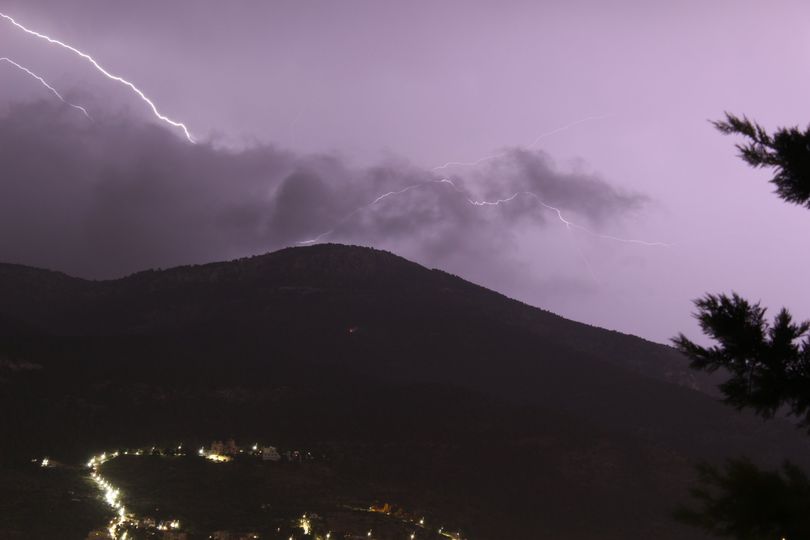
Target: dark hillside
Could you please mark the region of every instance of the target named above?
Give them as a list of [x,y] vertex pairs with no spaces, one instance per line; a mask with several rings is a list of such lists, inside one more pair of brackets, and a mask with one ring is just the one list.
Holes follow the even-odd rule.
[[92,282],[19,266],[0,265],[0,391],[3,422],[4,453],[22,458],[46,452],[84,459],[92,450],[110,445],[237,436],[328,447],[342,469],[411,506],[428,499],[469,526],[474,538],[538,537],[538,531],[573,538],[695,538],[671,522],[668,511],[684,496],[695,460],[745,453],[761,461],[807,456],[806,438],[785,423],[765,423],[729,409],[710,396],[711,383],[691,377],[685,360],[671,348],[634,337],[577,323],[526,305],[443,272],[428,269],[391,254],[366,248],[319,244],[230,262],[143,272],[119,280]]

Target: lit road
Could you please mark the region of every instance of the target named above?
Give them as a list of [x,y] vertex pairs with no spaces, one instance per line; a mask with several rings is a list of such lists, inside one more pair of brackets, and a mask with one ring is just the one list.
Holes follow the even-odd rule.
[[[178,519],[163,520],[159,521],[149,516],[138,516],[124,504],[124,495],[121,490],[102,474],[102,466],[122,455],[141,456],[155,452],[154,446],[148,453],[141,449],[126,451],[104,452],[94,456],[87,462],[91,478],[101,493],[103,499],[114,513],[107,526],[107,532],[112,540],[124,540],[131,539],[134,531],[152,532],[163,531],[182,531],[181,524]],[[425,518],[409,518],[393,514],[387,504],[382,507],[357,508],[345,507],[351,510],[381,514],[398,521],[412,529],[402,540],[419,540],[419,530],[429,533],[435,533],[451,540],[470,540],[458,532],[448,531],[441,527],[434,529],[427,524]],[[296,522],[296,528],[301,530],[302,536],[316,540],[338,540],[330,531],[317,532],[309,514],[305,513]],[[231,456],[206,452],[202,447],[196,454],[215,463],[226,463],[232,460]],[[374,531],[368,530],[365,536],[371,540],[375,538]],[[297,540],[297,536],[291,535],[288,540]],[[182,445],[176,449],[182,451]],[[261,536],[253,535],[257,540]]]

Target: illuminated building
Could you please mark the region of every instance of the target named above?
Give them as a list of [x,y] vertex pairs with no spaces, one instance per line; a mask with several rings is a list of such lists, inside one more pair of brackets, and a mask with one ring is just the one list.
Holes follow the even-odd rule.
[[272,461],[276,462],[281,460],[281,456],[276,448],[272,446],[262,447],[262,461]]

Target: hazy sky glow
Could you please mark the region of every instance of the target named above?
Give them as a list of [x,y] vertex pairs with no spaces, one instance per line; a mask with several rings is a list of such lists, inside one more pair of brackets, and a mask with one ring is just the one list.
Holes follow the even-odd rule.
[[[769,128],[810,123],[810,5],[805,2],[494,1],[215,1],[0,0],[0,9],[26,25],[87,51],[109,70],[137,83],[169,117],[185,122],[200,143],[193,147],[177,133],[153,124],[149,109],[129,90],[105,78],[84,61],[0,22],[0,57],[9,57],[45,78],[67,101],[86,107],[93,120],[62,104],[48,89],[8,63],[0,63],[0,228],[0,260],[50,267],[82,275],[112,276],[147,267],[200,262],[269,251],[336,229],[326,240],[377,246],[451,272],[574,319],[663,341],[682,329],[694,333],[690,300],[705,292],[736,291],[773,307],[789,304],[799,317],[810,317],[810,300],[795,294],[806,282],[804,239],[810,228],[810,212],[786,205],[771,194],[767,172],[750,170],[736,158],[732,139],[721,136],[707,123],[727,110],[754,117]],[[475,207],[466,200],[499,200],[521,190],[537,192],[571,220],[600,235],[667,242],[671,247],[628,244],[566,228],[554,212],[522,197],[498,207]],[[352,211],[383,194],[444,176],[449,174],[465,193],[434,183],[387,199],[345,219]],[[449,161],[468,161],[504,153],[477,166],[430,170]],[[539,135],[593,117],[539,139],[537,147],[526,149]]]

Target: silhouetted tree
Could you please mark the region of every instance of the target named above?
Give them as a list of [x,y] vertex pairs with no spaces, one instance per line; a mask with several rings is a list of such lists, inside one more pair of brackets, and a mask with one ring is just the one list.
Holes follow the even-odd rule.
[[694,302],[698,310],[696,316],[704,333],[715,341],[716,345],[708,347],[697,345],[681,334],[673,340],[675,345],[690,358],[692,368],[711,372],[723,367],[732,376],[720,386],[727,403],[739,409],[749,407],[767,419],[785,406],[789,412],[798,417],[801,423],[810,427],[810,349],[809,322],[796,323],[789,312],[783,308],[770,323],[765,317],[766,310],[757,303],[751,303],[738,295],[709,294]]
[[700,510],[681,508],[676,513],[676,517],[681,521],[703,529],[715,535],[738,538],[742,540],[785,539],[810,539],[810,493],[810,480],[798,467],[787,463],[778,471],[763,471],[746,459],[728,460],[722,469],[705,464],[698,467],[699,485],[691,490],[692,495],[700,504]]
[[724,134],[741,134],[749,140],[745,143],[737,145],[741,158],[754,167],[769,167],[774,169],[775,173],[771,181],[776,187],[776,194],[786,201],[810,208],[810,127],[803,132],[796,127],[777,129],[773,135],[768,134],[763,127],[744,116],[742,118],[726,113],[726,120],[713,122],[714,126]]
[[[713,372],[722,368],[730,375],[720,387],[726,402],[738,409],[750,408],[764,418],[771,418],[779,411],[790,413],[806,428],[810,428],[810,322],[796,322],[785,307],[770,321],[766,319],[766,308],[734,294],[709,294],[695,301],[697,319],[704,334],[715,343],[706,347],[694,343],[681,333],[673,341],[677,348],[691,358],[691,368]],[[699,486],[691,490],[698,508],[680,508],[676,514],[679,519],[716,535],[744,540],[766,538],[810,538],[810,480],[794,465],[786,462],[781,471],[763,471],[747,460],[729,460],[722,469],[704,463],[698,470]],[[775,173],[771,181],[776,187],[776,194],[785,201],[810,208],[810,127],[803,132],[796,128],[780,128],[772,135],[756,122],[726,113],[726,119],[712,123],[721,133],[743,135],[748,141],[737,145],[742,159],[752,166],[772,168]]]

